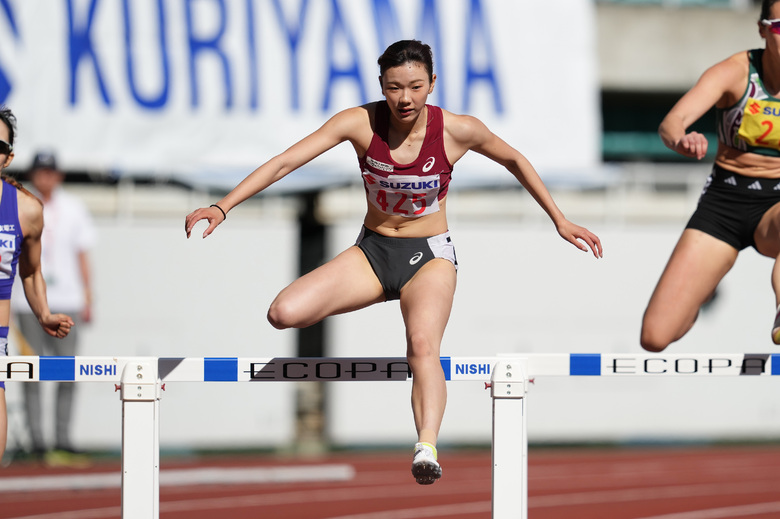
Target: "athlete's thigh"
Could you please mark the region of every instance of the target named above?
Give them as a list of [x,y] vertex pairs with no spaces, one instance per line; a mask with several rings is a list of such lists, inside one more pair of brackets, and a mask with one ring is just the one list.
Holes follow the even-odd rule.
[[739,252],[728,244],[701,231],[693,229],[686,229],[677,244],[663,272],[649,303],[645,316],[645,321],[656,319],[656,325],[668,325],[674,327],[695,317],[701,306],[712,294],[721,280],[733,265]]
[[383,289],[365,256],[358,247],[352,246],[328,262],[296,280],[279,293],[274,304],[286,304],[294,308],[304,321],[319,320],[326,316],[358,309],[384,300]]
[[754,238],[756,245],[756,249],[763,255],[775,258],[780,255],[780,203],[777,203],[766,212],[761,219],[754,233]]
[[424,265],[403,288],[401,292],[400,303],[408,337],[417,334],[425,334],[437,343],[441,340],[451,311],[456,284],[456,273],[455,268],[451,262],[445,259],[437,258]]

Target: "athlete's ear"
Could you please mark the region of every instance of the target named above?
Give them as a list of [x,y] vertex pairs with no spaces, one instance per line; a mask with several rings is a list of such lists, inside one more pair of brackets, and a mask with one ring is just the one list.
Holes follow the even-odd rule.
[[381,74],[378,78],[380,86],[380,90],[384,96],[383,83],[382,77]]
[[433,92],[437,76],[434,74],[432,75],[431,85],[430,85],[428,94],[430,94]]
[[7,168],[11,163],[14,157],[15,156],[13,150],[12,152],[8,154],[5,163],[3,164],[3,168]]

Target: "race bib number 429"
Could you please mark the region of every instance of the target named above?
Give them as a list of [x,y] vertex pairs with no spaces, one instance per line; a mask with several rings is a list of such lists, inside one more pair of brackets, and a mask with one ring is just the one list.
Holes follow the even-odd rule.
[[771,148],[780,150],[780,102],[771,100],[760,100],[749,98],[746,106],[738,133],[741,138],[751,146]]
[[440,183],[439,175],[419,176],[391,175],[387,177],[376,175],[368,171],[364,171],[363,176],[369,199],[372,204],[386,214],[410,217],[419,217],[439,211],[438,198]]

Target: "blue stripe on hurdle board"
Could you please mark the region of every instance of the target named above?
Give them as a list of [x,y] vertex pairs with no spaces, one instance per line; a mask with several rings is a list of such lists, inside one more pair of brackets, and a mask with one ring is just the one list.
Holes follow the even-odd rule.
[[575,376],[601,376],[601,354],[570,354],[570,375]]
[[67,357],[55,357],[41,356],[39,359],[39,380],[46,381],[46,380],[63,381],[75,381],[75,357],[71,356]]
[[451,357],[441,357],[440,362],[445,375],[445,380],[451,380]]
[[204,360],[204,381],[238,381],[238,357],[206,357]]

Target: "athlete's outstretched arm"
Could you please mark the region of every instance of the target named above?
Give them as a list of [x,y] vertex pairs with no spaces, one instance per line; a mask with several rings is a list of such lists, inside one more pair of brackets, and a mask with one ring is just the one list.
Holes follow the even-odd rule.
[[230,192],[216,204],[220,208],[212,207],[198,209],[187,216],[185,220],[185,229],[188,239],[194,225],[205,218],[209,224],[203,235],[205,239],[225,218],[222,212],[228,213],[232,208],[258,193],[323,153],[344,141],[356,139],[361,125],[368,124],[368,114],[364,106],[345,110],[335,115],[317,130],[292,146],[282,153],[274,157],[253,171]]
[[39,202],[28,195],[18,192],[18,201],[20,221],[24,235],[18,266],[19,275],[25,295],[30,307],[44,331],[50,335],[61,338],[67,336],[74,323],[71,317],[64,314],[52,314],[49,308],[46,295],[46,286],[41,269],[41,240],[43,225],[43,212]]
[[603,252],[600,240],[596,235],[585,228],[575,224],[566,219],[558,207],[538,174],[527,158],[489,130],[479,119],[469,116],[459,116],[448,114],[447,131],[452,141],[451,149],[454,153],[456,161],[468,149],[475,151],[506,167],[518,180],[550,217],[560,235],[581,250],[586,251],[591,250],[595,257],[602,257]]

